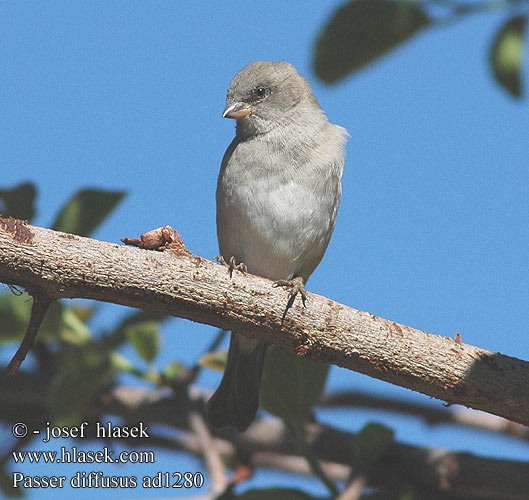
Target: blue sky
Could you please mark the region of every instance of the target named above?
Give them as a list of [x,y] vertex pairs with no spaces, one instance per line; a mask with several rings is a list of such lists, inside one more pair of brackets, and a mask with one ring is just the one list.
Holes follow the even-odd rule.
[[[529,336],[527,331],[529,226],[528,99],[516,102],[499,89],[491,77],[486,58],[489,44],[504,16],[500,13],[478,15],[440,29],[428,30],[403,47],[335,86],[320,85],[311,71],[312,48],[318,32],[339,2],[136,2],[53,2],[46,3],[4,2],[0,7],[3,24],[0,82],[1,121],[0,162],[4,187],[30,180],[39,186],[37,225],[50,225],[60,205],[74,192],[86,186],[128,190],[128,196],[94,236],[112,242],[167,223],[176,228],[191,251],[209,259],[217,254],[214,193],[220,160],[234,133],[234,122],[221,119],[227,85],[239,68],[258,59],[291,61],[308,79],[329,119],[349,130],[342,202],[334,234],[324,259],[308,283],[309,290],[362,310],[433,333],[450,336],[460,331],[464,342],[525,359],[529,357]],[[374,417],[395,429],[397,440],[503,457],[528,459],[529,446],[475,432],[428,427],[415,420],[369,412],[344,411],[339,414],[321,412],[321,419],[355,432]],[[211,328],[174,319],[165,326],[160,365],[176,358],[192,364],[216,331]],[[332,369],[328,389],[354,388],[420,402],[429,398],[341,369]],[[200,462],[160,452],[156,470],[200,469]],[[99,498],[167,497],[167,492],[136,492],[98,492]],[[298,484],[283,476],[265,472],[258,474],[251,484]],[[127,312],[122,309],[106,306],[98,327]],[[198,382],[214,389],[219,375],[207,372]],[[86,492],[62,490],[54,498],[86,498]],[[46,491],[34,491],[27,498],[49,498]],[[313,492],[323,492],[316,483],[306,483]],[[132,467],[113,474],[139,473]]]

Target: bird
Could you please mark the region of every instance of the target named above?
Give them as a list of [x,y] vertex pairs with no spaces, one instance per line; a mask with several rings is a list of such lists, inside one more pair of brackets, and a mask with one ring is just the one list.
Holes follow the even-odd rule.
[[[216,193],[216,218],[220,260],[230,268],[230,273],[237,269],[275,281],[277,285],[289,287],[292,300],[299,291],[305,300],[304,284],[322,259],[333,231],[341,195],[341,180],[344,163],[344,149],[348,134],[344,128],[330,123],[314,96],[309,82],[288,62],[256,61],[244,67],[233,78],[227,89],[226,105],[221,117],[236,120],[235,136],[222,158]],[[266,343],[232,331],[226,365],[220,385],[207,403],[208,422],[215,428],[235,427],[240,432],[245,431],[255,418],[259,404],[259,391],[267,347]]]

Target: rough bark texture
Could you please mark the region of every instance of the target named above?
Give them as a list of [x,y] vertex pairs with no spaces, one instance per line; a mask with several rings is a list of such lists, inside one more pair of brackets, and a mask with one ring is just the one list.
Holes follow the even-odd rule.
[[0,282],[22,286],[31,294],[52,298],[86,298],[159,312],[243,333],[303,354],[444,400],[478,409],[529,425],[529,363],[521,360],[465,344],[451,338],[433,335],[362,312],[317,295],[308,294],[308,307],[304,308],[297,299],[282,323],[286,300],[286,291],[271,287],[272,281],[235,272],[231,278],[225,268],[189,253],[182,245],[174,244],[172,250],[157,252],[113,244],[30,226],[18,220],[0,218]]

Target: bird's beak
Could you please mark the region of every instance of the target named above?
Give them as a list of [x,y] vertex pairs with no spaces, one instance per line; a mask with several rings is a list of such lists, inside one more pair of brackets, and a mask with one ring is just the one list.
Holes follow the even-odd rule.
[[251,111],[251,108],[249,104],[242,102],[237,102],[233,104],[227,105],[222,115],[223,118],[230,118],[238,120],[243,118],[249,115]]

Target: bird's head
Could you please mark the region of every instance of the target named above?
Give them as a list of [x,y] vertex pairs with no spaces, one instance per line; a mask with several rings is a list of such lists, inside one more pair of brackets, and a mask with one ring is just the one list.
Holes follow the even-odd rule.
[[227,90],[226,105],[222,117],[236,119],[243,128],[252,130],[256,133],[263,133],[270,130],[276,125],[289,120],[295,108],[304,103],[310,106],[319,108],[308,83],[295,69],[291,64],[284,62],[257,61],[246,66],[235,75]]

